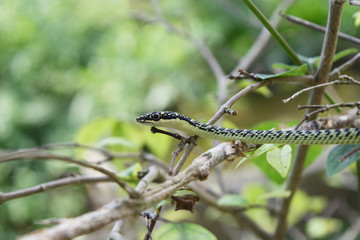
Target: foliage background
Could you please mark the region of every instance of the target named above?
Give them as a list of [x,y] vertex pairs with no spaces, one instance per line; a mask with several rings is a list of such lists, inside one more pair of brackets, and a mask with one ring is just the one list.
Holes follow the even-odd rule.
[[[132,129],[139,135],[149,134],[148,129],[135,125],[135,117],[145,112],[156,110],[175,110],[205,122],[218,108],[216,81],[207,64],[194,46],[184,38],[170,33],[160,25],[145,23],[136,19],[137,14],[152,13],[151,3],[142,1],[107,0],[53,1],[36,0],[38,1],[5,0],[0,3],[0,149],[8,150],[81,139],[90,144],[95,144],[105,137],[114,136],[130,141],[112,149],[117,150],[137,150],[143,147],[142,140],[123,129]],[[196,1],[185,0],[181,1],[161,1],[165,17],[175,25],[190,32],[194,36],[205,41],[226,72],[230,72],[253,43],[260,31],[261,25],[241,1],[200,0]],[[0,231],[8,240],[35,227],[34,220],[52,217],[62,217],[78,215],[93,207],[88,198],[85,187],[74,187],[49,192],[11,201],[0,206]],[[249,129],[259,122],[275,120],[285,123],[299,120],[303,113],[296,110],[298,104],[305,104],[306,94],[286,105],[279,101],[304,86],[285,84],[272,86],[267,94],[254,94],[245,98],[233,107],[240,113],[236,118],[229,117],[227,124]],[[23,161],[4,164],[0,167],[0,191],[5,192],[28,187],[59,177],[66,172],[79,170],[74,167],[55,162]],[[299,53],[306,56],[319,56],[324,35],[283,20],[278,28],[292,47]],[[322,25],[326,24],[328,5],[326,1],[301,0],[293,3],[286,13],[291,14]],[[275,71],[270,67],[274,62],[292,63],[274,40],[268,46],[250,70],[257,73],[269,73]],[[346,4],[343,13],[341,32],[360,37],[359,28],[354,25],[353,15],[357,9]],[[276,0],[260,1],[255,2],[267,17],[280,1]],[[159,150],[152,146],[146,146],[163,158],[168,159],[176,143],[172,142]],[[354,101],[359,95],[358,89],[340,88],[344,101]],[[357,46],[339,39],[338,50]],[[233,82],[229,88],[230,95],[240,89],[241,84]],[[211,146],[211,141],[202,140],[199,151]],[[111,127],[99,128],[104,122],[116,121]],[[337,186],[344,186],[332,178],[324,182],[335,181]],[[168,142],[166,137],[158,137],[163,142]],[[355,78],[359,72],[351,72]],[[354,192],[346,192],[351,197]],[[120,169],[125,166],[117,164]]]

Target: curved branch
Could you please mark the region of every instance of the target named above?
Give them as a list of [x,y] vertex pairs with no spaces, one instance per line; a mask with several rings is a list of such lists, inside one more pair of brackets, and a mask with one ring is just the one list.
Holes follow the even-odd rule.
[[163,183],[144,193],[143,198],[141,199],[118,199],[108,204],[97,210],[85,214],[78,217],[66,219],[59,224],[53,227],[34,232],[19,238],[23,240],[56,239],[70,239],[99,229],[110,223],[122,218],[140,213],[140,212],[169,197],[175,193],[177,189],[193,181],[205,179],[213,168],[225,160],[236,156],[239,152],[239,150],[229,143],[222,143],[199,156],[183,171]]
[[24,189],[6,193],[1,193],[0,191],[0,204],[1,204],[7,201],[14,199],[31,195],[49,190],[58,188],[70,185],[86,183],[107,182],[111,182],[112,180],[107,176],[94,177],[84,176],[76,176],[74,177],[69,177],[44,183],[36,186]]
[[27,152],[23,151],[15,152],[12,154],[7,154],[3,156],[0,156],[0,163],[17,160],[24,159],[35,158],[47,160],[54,159],[77,164],[84,167],[91,168],[104,174],[110,178],[128,193],[130,197],[135,198],[139,196],[139,195],[134,189],[129,186],[122,180],[117,177],[116,174],[104,168],[94,164],[84,161],[77,160],[73,158],[56,154],[44,152],[34,151],[32,150]]

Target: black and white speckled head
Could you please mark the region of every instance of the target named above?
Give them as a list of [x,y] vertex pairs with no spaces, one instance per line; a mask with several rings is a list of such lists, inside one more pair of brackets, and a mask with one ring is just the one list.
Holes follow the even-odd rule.
[[136,119],[137,122],[144,125],[157,126],[162,126],[166,127],[167,123],[171,124],[172,125],[174,121],[181,119],[187,118],[187,117],[179,113],[167,111],[158,111],[154,112],[151,112],[138,117]]

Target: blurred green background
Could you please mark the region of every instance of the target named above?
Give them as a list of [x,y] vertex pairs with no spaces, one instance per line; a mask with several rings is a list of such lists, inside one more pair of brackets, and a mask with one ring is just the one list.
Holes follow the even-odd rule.
[[[199,51],[185,38],[168,32],[162,25],[146,23],[137,19],[136,16],[152,16],[154,12],[151,3],[147,1],[106,0],[52,1],[38,0],[34,1],[6,0],[0,2],[0,148],[5,151],[51,143],[74,141],[89,123],[112,119],[118,122],[117,129],[109,128],[96,135],[98,125],[89,128],[82,140],[93,145],[105,136],[115,135],[136,143],[134,149],[139,150],[144,146],[120,124],[126,124],[138,134],[150,134],[148,128],[137,126],[134,120],[140,114],[155,110],[176,110],[201,121],[206,121],[218,110],[216,80]],[[225,73],[229,73],[251,46],[260,32],[261,24],[241,1],[229,0],[194,1],[185,0],[181,1],[160,1],[165,17],[176,26],[189,32],[195,37],[204,41],[213,52]],[[9,240],[34,228],[33,221],[38,219],[79,215],[91,208],[85,187],[72,187],[14,200],[0,205],[0,234]],[[280,101],[304,86],[285,84],[270,86],[270,94],[252,94],[243,99],[233,107],[240,112],[236,118],[226,117],[240,127],[249,128],[260,121],[277,120],[285,123],[300,120],[303,113],[296,110],[298,105],[306,103],[307,94],[284,106]],[[25,160],[0,165],[0,192],[7,192],[28,187],[58,178],[72,167],[62,163],[49,161],[45,162]],[[311,57],[320,55],[324,34],[282,20],[278,28],[281,33],[297,53]],[[285,12],[322,25],[326,25],[328,5],[326,1],[301,0],[296,2]],[[275,41],[271,40],[259,59],[247,70],[259,73],[273,73],[271,65],[278,62],[291,64],[290,60]],[[342,21],[341,32],[360,37],[360,30],[354,23],[353,16],[357,9],[345,4]],[[268,18],[280,1],[276,0],[259,1],[254,1]],[[341,87],[345,101],[355,101],[359,91]],[[158,151],[162,158],[168,159],[176,144],[175,142]],[[229,97],[241,88],[240,84],[234,82],[229,85]],[[339,50],[357,46],[339,39]],[[358,72],[351,71],[352,76],[358,76]],[[165,144],[168,139],[160,137]]]

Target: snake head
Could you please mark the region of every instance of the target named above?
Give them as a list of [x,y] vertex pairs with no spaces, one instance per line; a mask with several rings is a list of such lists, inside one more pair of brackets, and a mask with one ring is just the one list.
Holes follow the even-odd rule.
[[156,122],[160,121],[164,112],[152,112],[145,114],[136,118],[136,121],[141,124],[154,126],[157,125]]
[[155,112],[151,112],[138,117],[136,119],[137,122],[144,125],[154,126],[167,127],[175,127],[180,125],[176,122],[178,122],[180,118],[183,119],[188,118],[179,113],[167,111],[157,111]]

